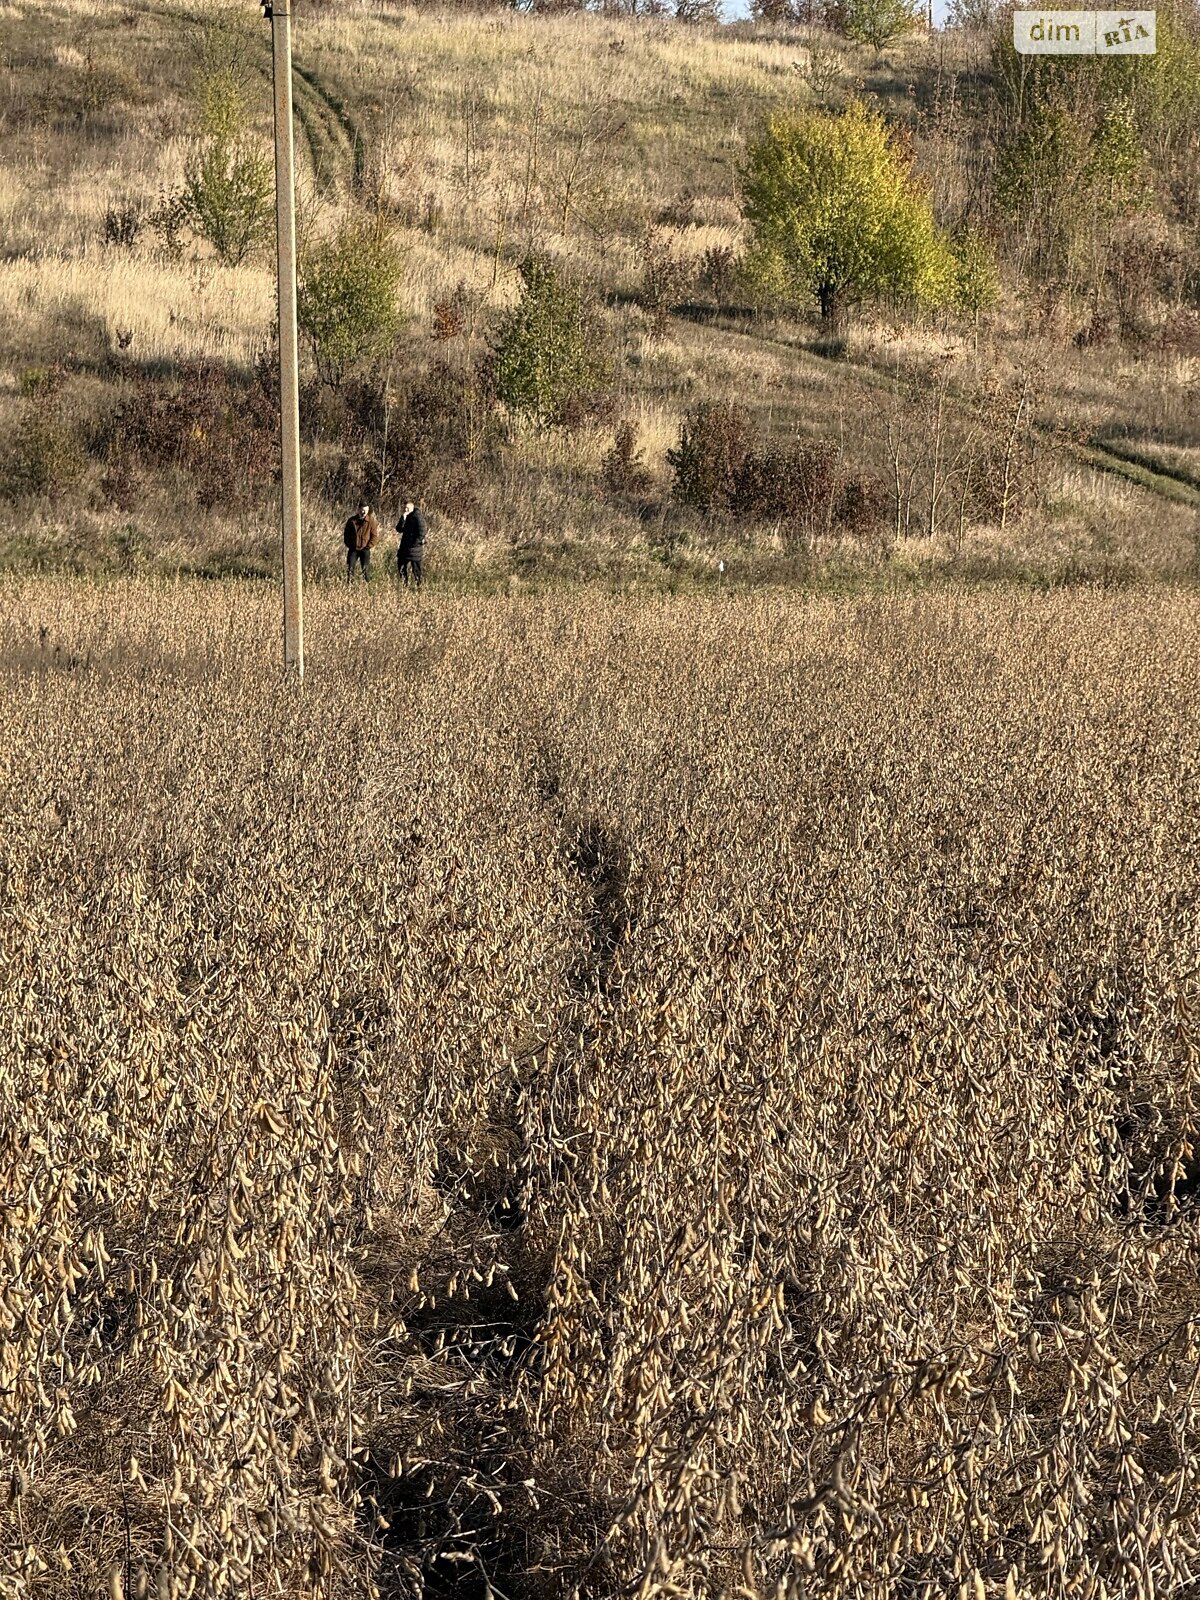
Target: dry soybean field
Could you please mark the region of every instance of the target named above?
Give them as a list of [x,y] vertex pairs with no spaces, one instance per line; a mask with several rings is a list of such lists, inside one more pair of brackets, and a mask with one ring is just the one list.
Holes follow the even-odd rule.
[[793,595],[440,597],[316,590],[304,691],[280,680],[276,594],[264,585],[8,580],[0,591],[0,1588],[6,1600],[420,1596],[507,1600],[612,1596],[1146,1600],[1200,1595],[1200,932],[1200,679],[1194,596],[1185,592],[814,597]]

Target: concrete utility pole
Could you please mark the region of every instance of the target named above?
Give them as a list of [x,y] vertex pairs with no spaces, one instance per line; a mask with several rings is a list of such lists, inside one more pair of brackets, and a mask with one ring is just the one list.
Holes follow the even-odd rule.
[[284,600],[284,664],[302,680],[304,668],[302,558],[300,478],[295,191],[291,35],[292,0],[262,0],[264,16],[272,22],[278,265],[278,322],[280,373],[280,403],[283,596]]

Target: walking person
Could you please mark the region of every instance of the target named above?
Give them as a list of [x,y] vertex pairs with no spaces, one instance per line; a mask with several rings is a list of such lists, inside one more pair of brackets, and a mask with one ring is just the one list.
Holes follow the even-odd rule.
[[347,554],[347,582],[352,581],[356,564],[361,567],[364,580],[369,583],[371,572],[371,551],[381,536],[381,527],[365,499],[346,523],[344,531],[344,542]]
[[397,557],[399,574],[406,587],[411,583],[414,588],[420,590],[422,579],[422,566],[427,527],[425,519],[419,508],[411,501],[405,505],[400,521],[395,526],[400,538]]

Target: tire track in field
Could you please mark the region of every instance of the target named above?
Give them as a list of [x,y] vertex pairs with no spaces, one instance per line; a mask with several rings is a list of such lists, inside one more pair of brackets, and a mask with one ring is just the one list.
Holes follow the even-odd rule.
[[294,76],[304,85],[307,100],[318,116],[328,144],[348,166],[352,184],[357,189],[362,183],[365,160],[365,144],[360,128],[342,98],[329,89],[314,69],[293,60]]
[[[293,54],[293,97],[295,117],[304,136],[317,188],[324,193],[336,183],[339,172],[345,172],[356,187],[361,180],[365,154],[359,129],[344,102],[325,87],[314,69],[304,66]],[[208,19],[194,12],[175,12],[156,5],[146,6],[146,14],[177,28],[180,21],[202,27]],[[272,76],[271,33],[266,27],[252,67],[270,84]]]
[[1089,445],[1120,461],[1124,461],[1128,466],[1180,485],[1187,489],[1200,493],[1200,476],[1185,469],[1171,467],[1143,451],[1099,434],[1087,441]]

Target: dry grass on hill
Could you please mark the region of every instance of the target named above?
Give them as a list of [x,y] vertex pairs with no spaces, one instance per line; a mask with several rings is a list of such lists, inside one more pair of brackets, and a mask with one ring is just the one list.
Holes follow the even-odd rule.
[[[316,14],[297,23],[299,143],[310,190],[316,175],[332,188],[315,193],[313,226],[328,222],[349,185],[352,135],[385,162],[384,186],[392,202],[438,217],[434,242],[416,226],[405,236],[410,311],[421,316],[458,275],[490,282],[497,227],[510,244],[543,211],[561,213],[566,185],[574,184],[565,245],[606,278],[612,248],[632,275],[639,228],[685,189],[725,225],[690,239],[694,251],[728,235],[737,218],[732,179],[741,133],[782,94],[804,93],[797,41],[729,40],[706,31],[618,19],[426,13],[392,6]],[[34,135],[18,115],[3,166],[2,207],[9,220],[10,259],[0,271],[0,306],[15,321],[39,302],[29,274],[42,278],[46,296],[71,295],[112,332],[120,324],[146,336],[146,357],[207,355],[226,320],[216,304],[164,344],[160,327],[180,297],[171,265],[156,260],[151,238],[119,267],[137,270],[140,305],[123,294],[115,306],[105,284],[113,264],[99,242],[106,206],[124,195],[154,196],[180,181],[189,133],[188,81],[195,68],[194,29],[172,30],[153,8],[107,9],[70,2],[48,17],[44,5],[11,5],[0,19],[11,56],[24,49],[39,59],[50,37],[71,42],[48,58],[47,73],[68,91],[88,58],[129,74],[103,115]],[[245,37],[245,57],[258,72],[257,105],[264,130],[269,116],[269,31],[227,0],[191,6],[189,16],[232,22]],[[243,294],[223,286],[230,319],[257,318],[259,339],[269,328],[254,269]],[[93,293],[54,285],[63,256],[96,279]],[[605,210],[612,213],[613,239],[596,239],[593,228]],[[532,135],[537,143],[531,195],[522,194]],[[511,288],[507,262],[501,300]]]
[[[610,416],[566,440],[506,426],[499,462],[437,463],[418,490],[431,506],[444,573],[487,568],[490,582],[560,573],[703,578],[724,558],[757,575],[829,566],[1102,580],[1193,572],[1197,537],[1197,364],[1182,311],[1180,343],[1073,344],[1090,310],[1072,302],[1051,316],[1011,272],[1002,303],[977,330],[952,317],[861,315],[831,351],[802,316],[765,315],[694,282],[661,328],[643,302],[649,238],[695,266],[707,252],[742,246],[736,177],[746,144],[770,109],[872,95],[911,146],[947,227],[963,216],[981,131],[971,120],[989,67],[980,41],[954,34],[909,39],[880,58],[822,30],[686,27],[665,20],[419,10],[387,1],[305,8],[295,28],[303,233],[316,239],[370,199],[386,213],[403,267],[404,328],[391,361],[397,382],[415,380],[442,359],[473,368],[518,289],[516,261],[533,244],[589,283],[614,365]],[[272,276],[266,253],[236,269],[217,265],[208,246],[186,236],[175,255],[145,218],[132,244],[105,242],[106,216],[177,191],[197,127],[193,88],[206,25],[234,29],[263,149],[269,126],[269,30],[241,0],[199,0],[181,15],[156,6],[13,0],[0,10],[1,215],[7,244],[0,270],[0,436],[18,440],[33,408],[21,398],[31,374],[66,369],[58,419],[85,453],[75,468],[43,438],[32,474],[19,461],[0,520],[0,563],[264,572],[274,569],[273,500],[266,480],[219,505],[169,459],[139,464],[136,484],[113,465],[113,416],[193,361],[241,383],[271,338]],[[771,441],[831,441],[886,500],[896,477],[892,433],[910,413],[903,472],[936,502],[927,413],[947,385],[945,460],[961,451],[978,398],[1030,384],[1038,464],[1023,516],[924,529],[920,512],[884,517],[873,535],[796,560],[794,530],[676,515],[666,456],[689,409],[705,399],[734,399]],[[365,488],[336,466],[347,436],[327,415],[306,443],[313,571],[336,562],[341,499]],[[646,493],[605,494],[599,469],[621,419],[635,424]],[[443,343],[434,312],[463,285],[472,306],[467,331]],[[1177,220],[1163,237],[1184,261],[1191,237]],[[412,488],[383,482],[384,499]]]
[[0,590],[0,1018],[0,1455],[9,1498],[0,1519],[0,1588],[21,1600],[93,1600],[98,1592],[175,1597],[677,1595],[1155,1600],[1200,1581],[1198,1228],[1200,681],[1189,596],[988,597],[805,603],[778,593],[613,605],[592,597],[404,605],[376,592],[311,597],[309,678],[302,694],[276,677],[277,603],[258,587],[8,581]]

